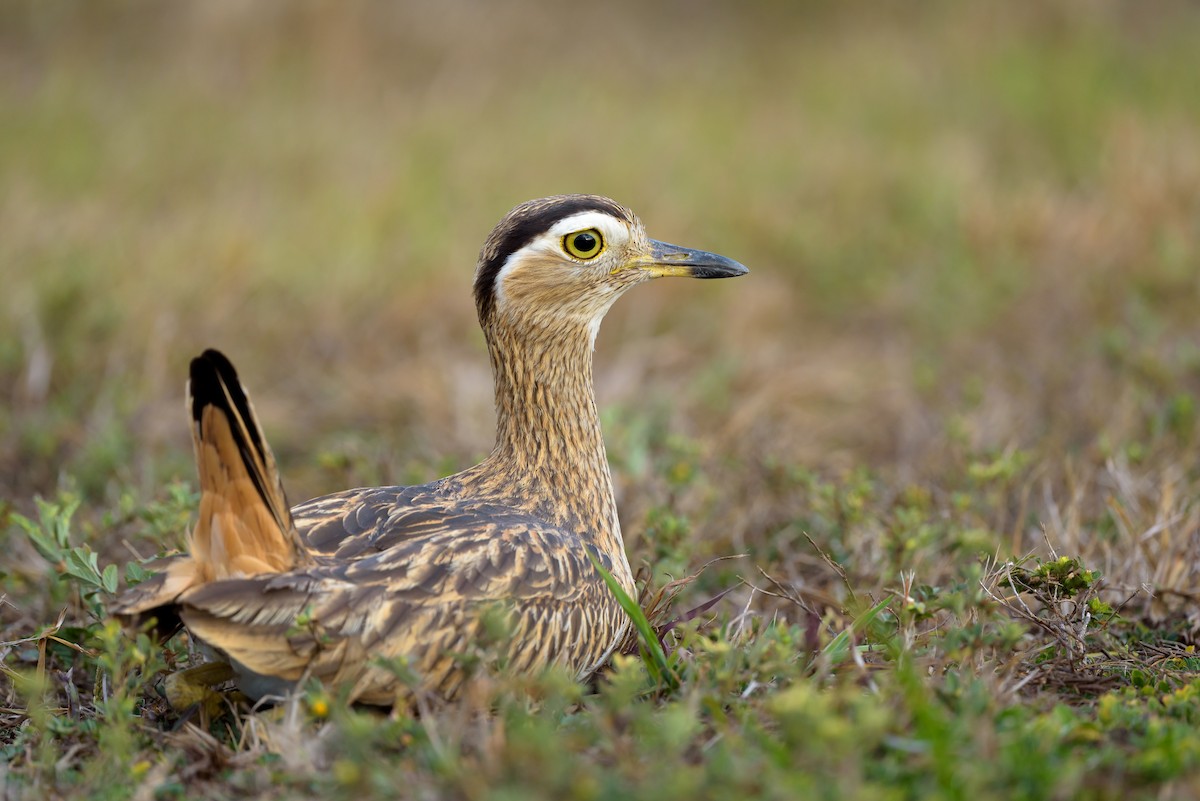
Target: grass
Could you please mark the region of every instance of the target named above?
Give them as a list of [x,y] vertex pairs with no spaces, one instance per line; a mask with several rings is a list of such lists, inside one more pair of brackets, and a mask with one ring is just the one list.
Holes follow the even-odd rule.
[[[1191,4],[1071,4],[608,5],[571,19],[534,0],[500,6],[224,5],[78,4],[41,0],[0,9],[0,720],[0,769],[6,798],[751,798],[948,799],[1193,798],[1200,790],[1197,552],[1200,547],[1200,328],[1200,103],[1194,90],[1200,15]],[[725,252],[753,270],[733,283],[660,282],[621,299],[599,337],[596,377],[629,552],[641,572],[646,625],[661,627],[727,590],[714,606],[628,647],[590,687],[561,676],[507,677],[480,642],[471,693],[459,704],[414,715],[349,708],[317,686],[277,710],[251,710],[233,700],[182,717],[159,694],[164,675],[199,658],[183,636],[164,644],[116,630],[102,612],[115,583],[139,580],[144,557],[178,546],[197,502],[181,396],[187,359],[209,345],[228,351],[246,378],[294,499],[370,482],[420,483],[474,462],[491,444],[490,377],[469,294],[470,268],[488,228],[516,201],[560,191],[601,191],[637,209],[655,237]]]

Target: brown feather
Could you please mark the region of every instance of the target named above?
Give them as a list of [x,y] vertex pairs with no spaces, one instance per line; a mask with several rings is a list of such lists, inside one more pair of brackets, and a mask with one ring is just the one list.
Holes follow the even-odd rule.
[[283,571],[310,562],[296,531],[272,452],[263,437],[255,413],[231,363],[221,354],[211,349],[192,361],[189,389],[193,421],[193,442],[201,493],[199,517],[189,540],[189,552],[196,563],[198,578],[205,582],[236,576]]

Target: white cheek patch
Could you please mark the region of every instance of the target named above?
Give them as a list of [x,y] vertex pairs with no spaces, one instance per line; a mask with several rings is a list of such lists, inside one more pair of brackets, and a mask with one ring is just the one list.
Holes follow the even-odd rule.
[[506,280],[513,270],[530,248],[529,245],[508,256],[501,268],[497,273],[494,281],[493,292],[497,308],[504,308],[508,302],[505,290]]
[[588,323],[589,345],[589,350],[594,352],[596,340],[598,335],[602,320],[607,311],[611,306],[610,302]]

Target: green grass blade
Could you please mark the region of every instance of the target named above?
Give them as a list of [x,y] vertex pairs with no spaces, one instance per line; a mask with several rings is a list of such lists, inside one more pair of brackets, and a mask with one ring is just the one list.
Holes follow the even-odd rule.
[[837,665],[844,661],[849,654],[853,634],[866,628],[890,602],[892,598],[887,598],[869,609],[853,621],[850,626],[839,633],[821,650],[821,655],[828,659],[830,665]]
[[673,689],[678,686],[678,679],[671,668],[661,643],[640,606],[621,586],[608,570],[603,567],[590,549],[586,551],[593,565],[630,619],[638,631],[643,659],[652,677],[659,684]]

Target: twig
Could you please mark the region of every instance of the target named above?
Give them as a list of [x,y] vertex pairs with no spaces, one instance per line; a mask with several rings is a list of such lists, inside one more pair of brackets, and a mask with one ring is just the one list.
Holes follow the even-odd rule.
[[837,573],[847,590],[852,601],[857,603],[857,599],[853,589],[850,583],[845,569],[830,556],[814,541],[807,531],[802,531],[803,535],[817,552],[828,566]]

